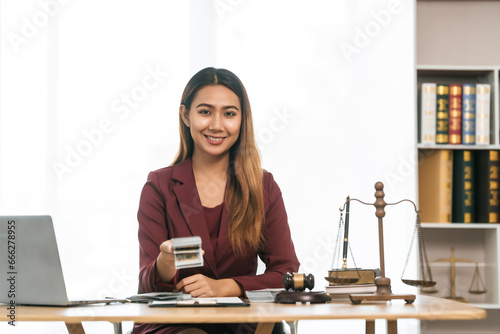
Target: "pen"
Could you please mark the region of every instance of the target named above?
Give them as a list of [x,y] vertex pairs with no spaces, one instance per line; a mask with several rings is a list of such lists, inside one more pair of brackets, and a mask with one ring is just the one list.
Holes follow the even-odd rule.
[[344,232],[343,253],[343,261],[342,268],[345,269],[347,268],[347,262],[348,242],[349,221],[350,200],[350,198],[351,197],[347,196],[346,201],[347,201],[346,208],[345,221],[344,228]]

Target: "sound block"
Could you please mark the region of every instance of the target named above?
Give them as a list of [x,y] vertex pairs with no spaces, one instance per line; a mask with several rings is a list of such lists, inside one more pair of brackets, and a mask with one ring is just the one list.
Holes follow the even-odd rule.
[[332,300],[325,292],[316,292],[310,291],[312,292],[298,291],[284,291],[277,294],[275,298],[275,302],[278,303],[292,304],[297,303],[325,303]]

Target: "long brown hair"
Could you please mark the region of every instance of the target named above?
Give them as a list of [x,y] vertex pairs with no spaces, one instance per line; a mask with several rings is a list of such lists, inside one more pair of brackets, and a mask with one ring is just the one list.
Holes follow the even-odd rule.
[[[260,157],[255,140],[251,110],[247,93],[242,83],[234,73],[225,69],[217,69],[210,67],[197,72],[189,81],[182,95],[181,104],[189,111],[192,102],[197,92],[202,88],[209,85],[223,85],[235,93],[239,98],[242,110],[242,120],[239,137],[230,150],[230,154],[228,170],[228,181],[226,187],[224,202],[227,208],[229,223],[228,235],[231,246],[236,254],[243,254],[246,246],[256,250],[263,245],[261,230],[264,218],[263,183],[262,184],[263,172],[261,168]],[[193,155],[194,143],[189,130],[179,115],[180,137],[180,147],[173,164],[177,165]]]

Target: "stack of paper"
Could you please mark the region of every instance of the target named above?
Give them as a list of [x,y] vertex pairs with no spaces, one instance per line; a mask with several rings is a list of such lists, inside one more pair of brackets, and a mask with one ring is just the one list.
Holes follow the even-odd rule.
[[264,289],[258,290],[246,291],[246,294],[250,302],[273,302],[275,301],[275,297],[279,292],[286,291],[282,288],[276,289]]

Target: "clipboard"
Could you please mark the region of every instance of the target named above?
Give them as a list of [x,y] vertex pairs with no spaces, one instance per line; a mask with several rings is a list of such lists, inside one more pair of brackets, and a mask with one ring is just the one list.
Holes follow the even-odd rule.
[[167,300],[161,301],[155,300],[148,303],[148,307],[246,307],[250,306],[250,303],[238,297],[216,297],[212,298],[193,298],[186,300]]

